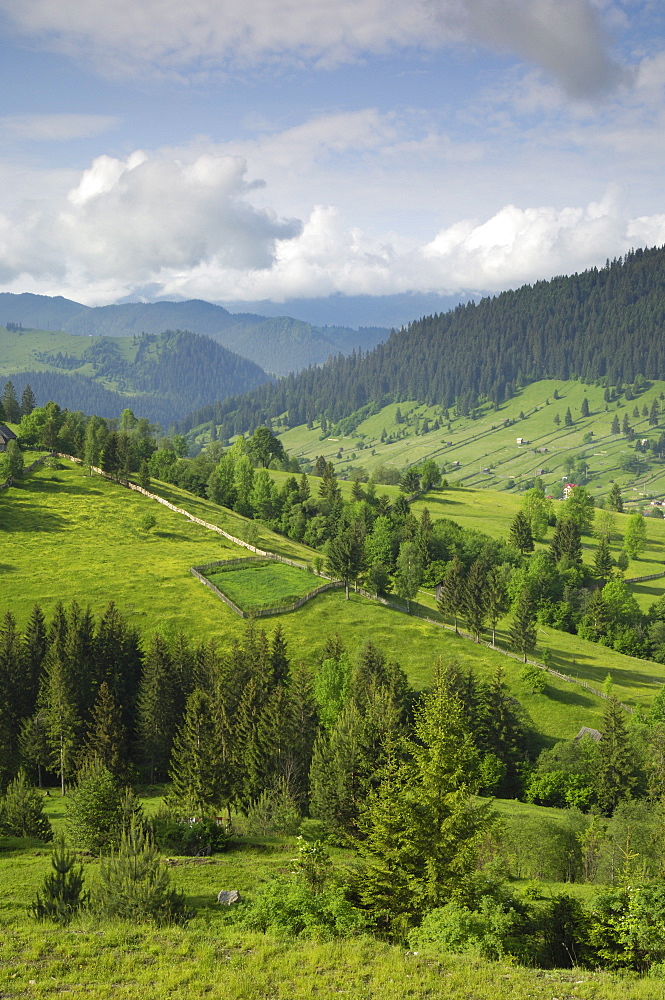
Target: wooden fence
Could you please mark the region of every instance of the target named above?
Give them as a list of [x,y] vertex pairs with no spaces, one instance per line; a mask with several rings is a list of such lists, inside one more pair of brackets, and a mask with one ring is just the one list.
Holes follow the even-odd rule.
[[[262,550],[241,539],[235,537],[217,526],[199,519],[187,511],[172,504],[163,498],[149,492],[137,485],[125,480],[118,480],[94,466],[93,471],[130,489],[135,490],[208,529],[220,534],[232,542],[253,552],[258,556],[291,565],[300,569],[305,568],[302,564],[277,554]],[[296,610],[317,594],[332,588],[344,585],[339,581],[332,581],[312,592],[290,606],[271,609],[262,609],[257,612],[245,613],[240,609],[193,566],[189,571],[218,596],[241,617],[261,617],[274,615]],[[582,680],[567,675],[538,661],[527,659],[527,663],[547,672],[565,682],[580,686],[597,696],[607,700],[612,696]],[[403,613],[407,613],[403,607],[387,599],[363,590],[357,590],[361,595]],[[523,657],[518,654],[481,640],[480,644],[510,658],[522,661]],[[426,622],[454,632],[454,627],[430,617],[416,610],[415,615]],[[664,572],[645,577],[632,579],[625,582],[638,582],[665,576]],[[475,642],[475,638],[470,634],[457,630],[457,635]],[[633,713],[635,709],[623,703],[619,703],[626,712]],[[80,463],[81,460],[68,455],[60,454],[58,456]],[[246,560],[222,560],[215,564],[207,564],[211,566],[233,561],[241,562]]]
[[[266,556],[252,556],[248,557],[220,560],[197,567],[190,567],[190,573],[214,593],[236,613],[243,618],[262,618],[290,612],[297,610],[314,597],[329,590],[343,586],[342,581],[330,581],[316,588],[297,600],[291,603],[272,608],[258,608],[247,611],[240,609],[235,603],[204,575],[205,571],[221,566],[229,567],[250,562],[261,562],[266,561]],[[267,561],[286,561],[279,557],[269,556]]]

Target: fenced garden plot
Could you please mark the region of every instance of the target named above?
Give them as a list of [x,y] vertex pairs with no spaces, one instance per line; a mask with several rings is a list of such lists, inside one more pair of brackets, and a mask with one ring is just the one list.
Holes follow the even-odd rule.
[[312,574],[281,561],[257,557],[250,557],[245,559],[235,559],[192,568],[191,572],[242,617],[263,617],[295,610],[318,594],[342,584],[336,582],[328,582],[318,587],[312,588]]

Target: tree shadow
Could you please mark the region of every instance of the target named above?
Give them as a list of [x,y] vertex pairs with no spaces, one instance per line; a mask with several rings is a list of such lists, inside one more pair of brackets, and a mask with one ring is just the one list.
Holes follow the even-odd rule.
[[59,531],[69,523],[67,519],[58,514],[45,509],[37,504],[22,503],[11,508],[10,522],[12,531],[21,532],[52,532]]
[[9,564],[0,563],[0,573],[6,573],[16,571],[16,567]]

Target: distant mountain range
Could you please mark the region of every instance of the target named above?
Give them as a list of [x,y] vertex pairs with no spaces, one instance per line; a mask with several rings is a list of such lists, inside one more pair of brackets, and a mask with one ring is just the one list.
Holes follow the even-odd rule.
[[59,331],[0,328],[0,378],[11,379],[20,397],[26,383],[30,383],[39,405],[54,399],[61,407],[106,417],[116,417],[128,406],[139,416],[160,424],[164,429],[196,407],[204,405],[210,400],[244,392],[271,379],[258,365],[226,349],[208,337],[181,331],[136,335],[122,338],[77,336]]
[[184,330],[210,337],[227,349],[252,361],[267,372],[280,375],[323,363],[329,358],[361,348],[367,350],[386,340],[390,331],[382,327],[369,327],[356,330],[342,326],[318,326],[286,316],[267,317],[251,313],[232,314],[225,308],[200,300],[179,302],[129,303],[91,308],[65,298],[30,294],[0,293],[0,324],[15,323],[27,328],[67,332],[80,336],[126,337],[143,334],[159,334],[167,330]]

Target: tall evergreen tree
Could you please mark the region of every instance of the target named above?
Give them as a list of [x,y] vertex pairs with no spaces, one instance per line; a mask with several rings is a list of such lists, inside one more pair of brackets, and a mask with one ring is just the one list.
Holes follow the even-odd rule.
[[523,662],[526,663],[528,653],[532,652],[535,648],[537,640],[535,607],[531,596],[528,590],[524,590],[517,603],[513,619],[509,632],[509,639],[511,647],[523,654]]
[[172,782],[171,798],[178,807],[197,812],[204,811],[207,807],[220,805],[225,787],[224,764],[220,736],[217,727],[210,697],[198,688],[188,698],[184,719],[175,737],[169,775]]
[[440,592],[437,602],[437,607],[442,616],[451,615],[454,619],[455,632],[458,632],[457,618],[463,606],[465,573],[463,564],[456,554],[447,566],[444,579],[441,585]]
[[527,552],[533,551],[534,547],[533,537],[530,522],[528,516],[522,511],[518,511],[511,524],[509,537],[512,544],[523,554]]
[[462,610],[468,627],[474,634],[477,643],[480,638],[480,634],[487,616],[487,570],[483,560],[477,559],[470,567],[466,577],[464,585]]
[[629,798],[638,786],[640,778],[638,766],[626,724],[623,710],[616,699],[612,697],[608,701],[601,726],[602,738],[596,760],[594,783],[595,798],[602,813],[608,816],[612,814],[621,800]]

